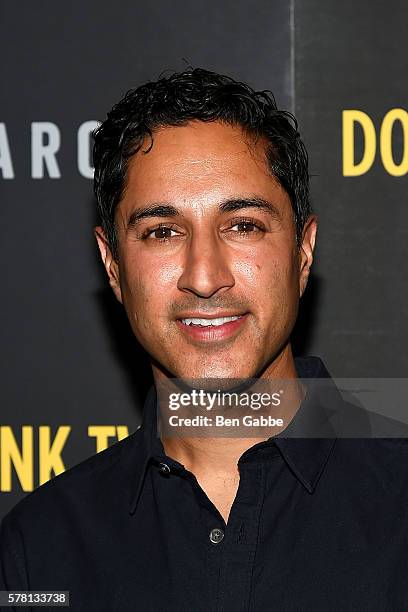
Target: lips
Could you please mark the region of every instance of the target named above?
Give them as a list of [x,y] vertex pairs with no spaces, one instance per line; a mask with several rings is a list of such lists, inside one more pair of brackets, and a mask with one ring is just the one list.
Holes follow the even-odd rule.
[[218,327],[226,323],[239,319],[243,315],[232,316],[215,318],[184,318],[180,321],[185,325],[193,325],[203,327],[207,327],[214,326]]
[[191,339],[202,342],[211,342],[224,340],[237,334],[245,323],[249,313],[235,314],[220,314],[208,316],[193,314],[189,313],[176,321],[179,329]]

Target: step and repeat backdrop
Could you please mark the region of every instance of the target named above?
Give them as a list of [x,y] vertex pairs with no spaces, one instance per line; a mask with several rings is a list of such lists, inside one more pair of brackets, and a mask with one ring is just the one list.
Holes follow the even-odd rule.
[[6,4],[2,11],[0,44],[3,61],[0,113],[0,153],[2,296],[0,454],[0,517],[22,497],[50,478],[131,433],[140,423],[144,397],[152,381],[148,363],[106,281],[92,231],[98,220],[92,193],[91,132],[115,102],[131,87],[159,76],[164,70],[179,70],[191,64],[222,72],[260,88],[273,90],[280,107],[294,111],[309,152],[313,205],[319,217],[319,234],[314,269],[294,334],[295,353],[320,355],[335,377],[406,377],[408,361],[405,351],[408,287],[405,259],[408,227],[407,194],[408,150],[406,5],[399,3],[303,0],[197,2],[151,2],[145,6],[126,0],[115,6],[93,0],[59,5],[48,0],[38,4]]
[[315,264],[310,289],[305,296],[303,329],[310,343],[307,349],[322,355],[333,375],[343,377],[406,377],[408,372],[408,355],[406,350],[408,335],[408,84],[406,76],[408,68],[407,4],[398,0],[386,3],[379,0],[356,2],[349,0],[295,0],[295,109],[309,153],[313,204],[319,218],[319,231]]

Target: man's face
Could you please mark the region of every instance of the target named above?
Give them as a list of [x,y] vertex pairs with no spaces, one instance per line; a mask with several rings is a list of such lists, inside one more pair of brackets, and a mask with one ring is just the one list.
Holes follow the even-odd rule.
[[293,214],[289,196],[267,169],[264,141],[254,142],[238,128],[219,123],[192,122],[184,127],[167,127],[155,132],[153,148],[145,154],[150,142],[146,141],[139,152],[130,160],[125,194],[116,210],[119,262],[113,261],[101,231],[97,228],[97,238],[112,287],[125,308],[135,336],[153,359],[157,374],[191,378],[219,377],[240,378],[259,376],[285,348],[296,318],[299,298],[305,286],[313,249],[316,220],[311,218],[305,229],[303,248],[299,249],[296,243]]

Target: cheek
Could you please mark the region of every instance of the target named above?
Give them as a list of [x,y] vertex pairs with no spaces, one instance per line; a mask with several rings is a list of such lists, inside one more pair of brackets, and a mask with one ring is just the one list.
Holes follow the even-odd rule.
[[296,258],[293,252],[289,252],[286,247],[286,251],[282,249],[270,249],[266,252],[257,254],[245,261],[241,260],[235,267],[237,284],[241,286],[253,307],[256,315],[257,325],[260,329],[272,331],[283,326],[285,329],[292,324],[292,319],[296,317],[298,296],[298,267]]
[[150,322],[166,316],[168,307],[176,286],[179,270],[175,266],[159,260],[148,260],[139,259],[137,263],[133,261],[126,262],[121,272],[122,288],[126,310],[130,319],[135,322],[137,326],[152,329]]
[[263,251],[256,248],[250,248],[244,255],[243,253],[235,254],[230,260],[230,265],[235,281],[236,287],[244,291],[250,295],[253,295],[257,293],[261,287],[262,283],[262,279],[267,273],[265,262],[265,257]]
[[261,295],[264,299],[268,295],[274,295],[276,300],[276,292],[279,291],[282,299],[287,295],[297,288],[298,278],[297,279],[298,272],[297,263],[292,253],[282,253],[281,251],[268,249],[266,253],[258,253],[250,254],[248,258],[242,258],[234,264],[234,275],[238,285],[242,285],[251,295]]

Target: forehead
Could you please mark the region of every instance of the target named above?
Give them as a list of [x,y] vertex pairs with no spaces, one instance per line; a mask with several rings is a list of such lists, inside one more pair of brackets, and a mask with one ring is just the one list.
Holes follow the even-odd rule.
[[277,197],[277,190],[284,198],[286,194],[276,179],[271,175],[266,158],[266,141],[261,138],[257,139],[245,133],[240,127],[228,125],[220,122],[207,122],[195,121],[183,126],[161,128],[153,133],[153,145],[147,153],[152,141],[146,137],[141,148],[129,161],[125,193],[120,208],[157,201],[177,201],[179,205],[205,202],[207,207],[211,199],[214,203],[228,196],[236,196],[242,194],[256,194],[266,197]]

